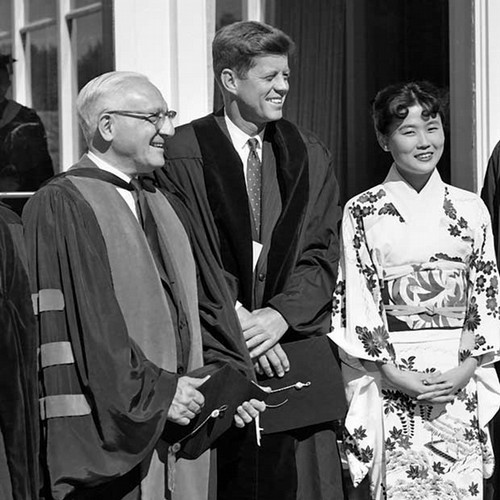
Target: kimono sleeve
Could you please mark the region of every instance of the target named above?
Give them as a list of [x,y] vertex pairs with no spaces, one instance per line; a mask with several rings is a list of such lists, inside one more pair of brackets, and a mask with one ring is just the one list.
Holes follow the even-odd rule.
[[359,204],[354,200],[348,204],[344,212],[341,237],[341,254],[338,281],[333,297],[333,330],[330,336],[346,354],[352,357],[371,361],[390,362],[394,359],[394,349],[391,343],[386,325],[381,298],[381,276],[377,265],[375,253],[368,246],[364,229],[364,221]]
[[460,360],[462,361],[469,356],[481,357],[481,365],[486,365],[499,359],[500,337],[499,277],[498,267],[496,262],[491,223],[487,210],[483,203],[478,199],[479,225],[476,229],[473,245],[473,249],[469,264],[468,277],[468,292],[466,317],[464,323],[460,349]]

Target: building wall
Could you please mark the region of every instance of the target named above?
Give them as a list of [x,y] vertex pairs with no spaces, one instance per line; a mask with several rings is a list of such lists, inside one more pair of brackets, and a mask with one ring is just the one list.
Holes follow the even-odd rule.
[[[11,2],[11,45],[14,56],[18,61],[15,65],[13,97],[21,103],[34,107],[41,84],[56,103],[55,109],[41,110],[42,119],[46,120],[55,161],[59,169],[68,168],[79,156],[83,147],[76,122],[74,101],[84,79],[109,69],[142,71],[162,90],[170,107],[178,111],[177,125],[212,111],[214,93],[210,51],[210,43],[215,31],[217,10],[225,2],[217,0],[4,0]],[[487,159],[500,136],[500,31],[496,28],[500,23],[500,2],[496,0],[450,0],[450,77],[452,116],[451,130],[452,183],[476,191],[480,189]],[[272,12],[272,0],[241,0],[241,17],[264,20],[265,12]],[[0,47],[5,51],[8,40],[4,21],[0,27]],[[49,47],[43,54],[44,60],[31,61],[40,54],[30,49],[30,39],[35,47]],[[92,65],[84,57],[91,48],[99,64]],[[53,68],[53,75],[33,71],[34,67]],[[95,39],[97,46],[85,48],[83,41]],[[102,26],[100,34],[93,31],[97,25]],[[2,12],[9,11],[3,5]]]

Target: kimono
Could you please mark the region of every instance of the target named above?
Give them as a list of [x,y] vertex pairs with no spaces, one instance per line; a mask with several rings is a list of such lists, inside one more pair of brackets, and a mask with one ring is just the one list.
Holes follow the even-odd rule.
[[[404,181],[394,165],[384,182],[352,199],[346,206],[342,225],[343,250],[337,287],[333,299],[333,330],[330,335],[340,348],[349,406],[346,422],[345,449],[354,485],[358,485],[368,473],[373,499],[481,499],[484,478],[492,474],[494,462],[487,425],[500,406],[500,385],[493,366],[500,344],[500,311],[498,301],[498,274],[488,213],[479,196],[443,183],[436,169],[425,186],[419,193]],[[453,403],[431,404],[418,401],[382,380],[375,363],[390,363],[402,370],[429,372],[451,370],[469,356],[477,357],[478,367],[466,387],[458,391]]]

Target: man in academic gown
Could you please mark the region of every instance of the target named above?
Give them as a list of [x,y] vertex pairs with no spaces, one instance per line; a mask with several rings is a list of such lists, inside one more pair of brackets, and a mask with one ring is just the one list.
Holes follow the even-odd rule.
[[[498,142],[493,151],[489,159],[483,186],[481,196],[487,207],[492,220],[492,227],[497,260],[497,264],[500,264],[500,142]],[[494,498],[500,497],[500,414],[497,414],[492,421],[492,439],[496,464],[495,471],[491,479],[487,481],[488,485],[494,489]],[[495,367],[500,378],[500,363],[496,363]]]
[[1,291],[0,298],[0,499],[5,500],[24,500],[38,497],[38,421],[36,329],[26,267],[21,221],[17,215],[0,202],[0,287]]
[[[44,186],[29,201],[23,213],[30,271],[39,326],[40,346],[41,419],[43,428],[42,453],[46,498],[67,499],[116,500],[209,499],[209,453],[194,461],[175,460],[168,446],[167,421],[186,426],[206,402],[198,387],[206,380],[188,376],[205,362],[227,362],[249,377],[250,366],[236,315],[230,306],[224,306],[230,296],[216,255],[211,253],[203,240],[189,224],[186,230],[173,208],[180,200],[169,201],[162,192],[137,180],[138,174],[146,174],[163,165],[164,139],[174,133],[171,121],[176,112],[169,111],[160,91],[141,74],[111,71],[90,81],[79,94],[76,107],[90,151],[76,165]],[[252,420],[264,404],[254,400],[241,404],[234,418],[239,427]],[[193,237],[194,256],[187,233]],[[190,222],[186,211],[184,223]]]
[[[46,132],[41,120],[36,111],[6,97],[7,92],[11,85],[9,67],[12,62],[11,58],[7,56],[0,56],[0,191],[34,191],[39,188],[42,183],[54,174],[51,158],[48,151]],[[7,202],[14,210],[20,214],[26,199],[12,199]]]
[[[180,127],[167,145],[165,168],[156,173],[160,184],[176,189],[201,216],[213,242],[219,247],[249,351],[258,371],[281,376],[290,366],[281,343],[330,332],[331,303],[339,254],[337,228],[341,213],[338,204],[338,188],[329,153],[316,137],[282,118],[282,110],[289,86],[288,54],[294,49],[292,40],[281,31],[263,24],[251,21],[236,23],[223,28],[217,33],[213,43],[214,72],[224,98],[224,109]],[[227,443],[219,445],[219,499],[302,499],[342,498],[341,471],[334,433],[329,425],[319,429],[302,429],[293,435],[281,433],[263,436],[261,449],[257,450],[242,432],[238,435],[226,435]],[[339,391],[339,404],[343,405],[344,393]]]

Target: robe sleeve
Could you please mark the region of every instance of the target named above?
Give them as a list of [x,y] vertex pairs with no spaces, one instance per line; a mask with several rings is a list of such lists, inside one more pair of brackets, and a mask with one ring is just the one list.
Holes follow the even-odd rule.
[[368,248],[365,235],[363,220],[355,200],[346,205],[342,223],[342,249],[337,286],[333,295],[333,330],[330,336],[341,348],[348,357],[372,361],[389,362],[394,361],[394,349],[390,341],[382,305],[381,284],[381,273],[377,264],[376,255]]
[[468,287],[467,308],[460,348],[460,361],[470,356],[481,357],[481,364],[485,365],[498,360],[498,351],[500,347],[500,309],[498,296],[499,292],[499,275],[495,255],[490,217],[486,208],[480,200],[478,210],[480,223],[475,231],[472,254],[469,264],[468,277]]
[[[210,243],[210,235],[198,211],[184,203],[179,195],[171,194],[168,198],[184,226],[189,237],[197,268],[199,308],[203,347],[204,364],[226,362],[230,364],[249,378],[254,378],[253,367],[245,343],[225,274],[215,242]],[[168,181],[164,180],[161,185],[168,185]]]
[[499,243],[500,231],[500,216],[499,212],[500,208],[500,191],[499,187],[500,179],[500,141],[494,149],[489,160],[484,181],[483,187],[481,192],[481,196],[487,207],[491,217],[492,223],[492,227],[497,263],[500,262],[500,247]]
[[76,488],[94,486],[123,475],[147,458],[155,446],[163,430],[169,408],[176,389],[177,376],[162,370],[148,360],[130,336],[114,292],[105,243],[93,211],[68,179],[57,179],[37,193],[28,203],[23,214],[31,282],[38,299],[38,324],[42,355],[40,373],[42,404],[46,414],[42,416],[47,445],[45,451],[53,494],[57,499]]
[[268,301],[268,305],[280,312],[294,332],[303,335],[326,333],[331,330],[331,298],[336,282],[339,257],[339,247],[338,228],[341,218],[341,209],[339,205],[339,190],[330,154],[318,141],[308,144],[309,166],[310,171],[309,180],[310,185],[309,202],[304,223],[304,229],[299,242],[299,248],[296,262],[281,291]]
[[0,210],[0,404],[1,439],[2,443],[0,470],[0,498],[3,493],[9,498],[33,498],[38,498],[38,408],[37,385],[37,348],[35,323],[26,269],[20,255],[20,241],[13,240],[21,227],[18,217],[2,206]]

